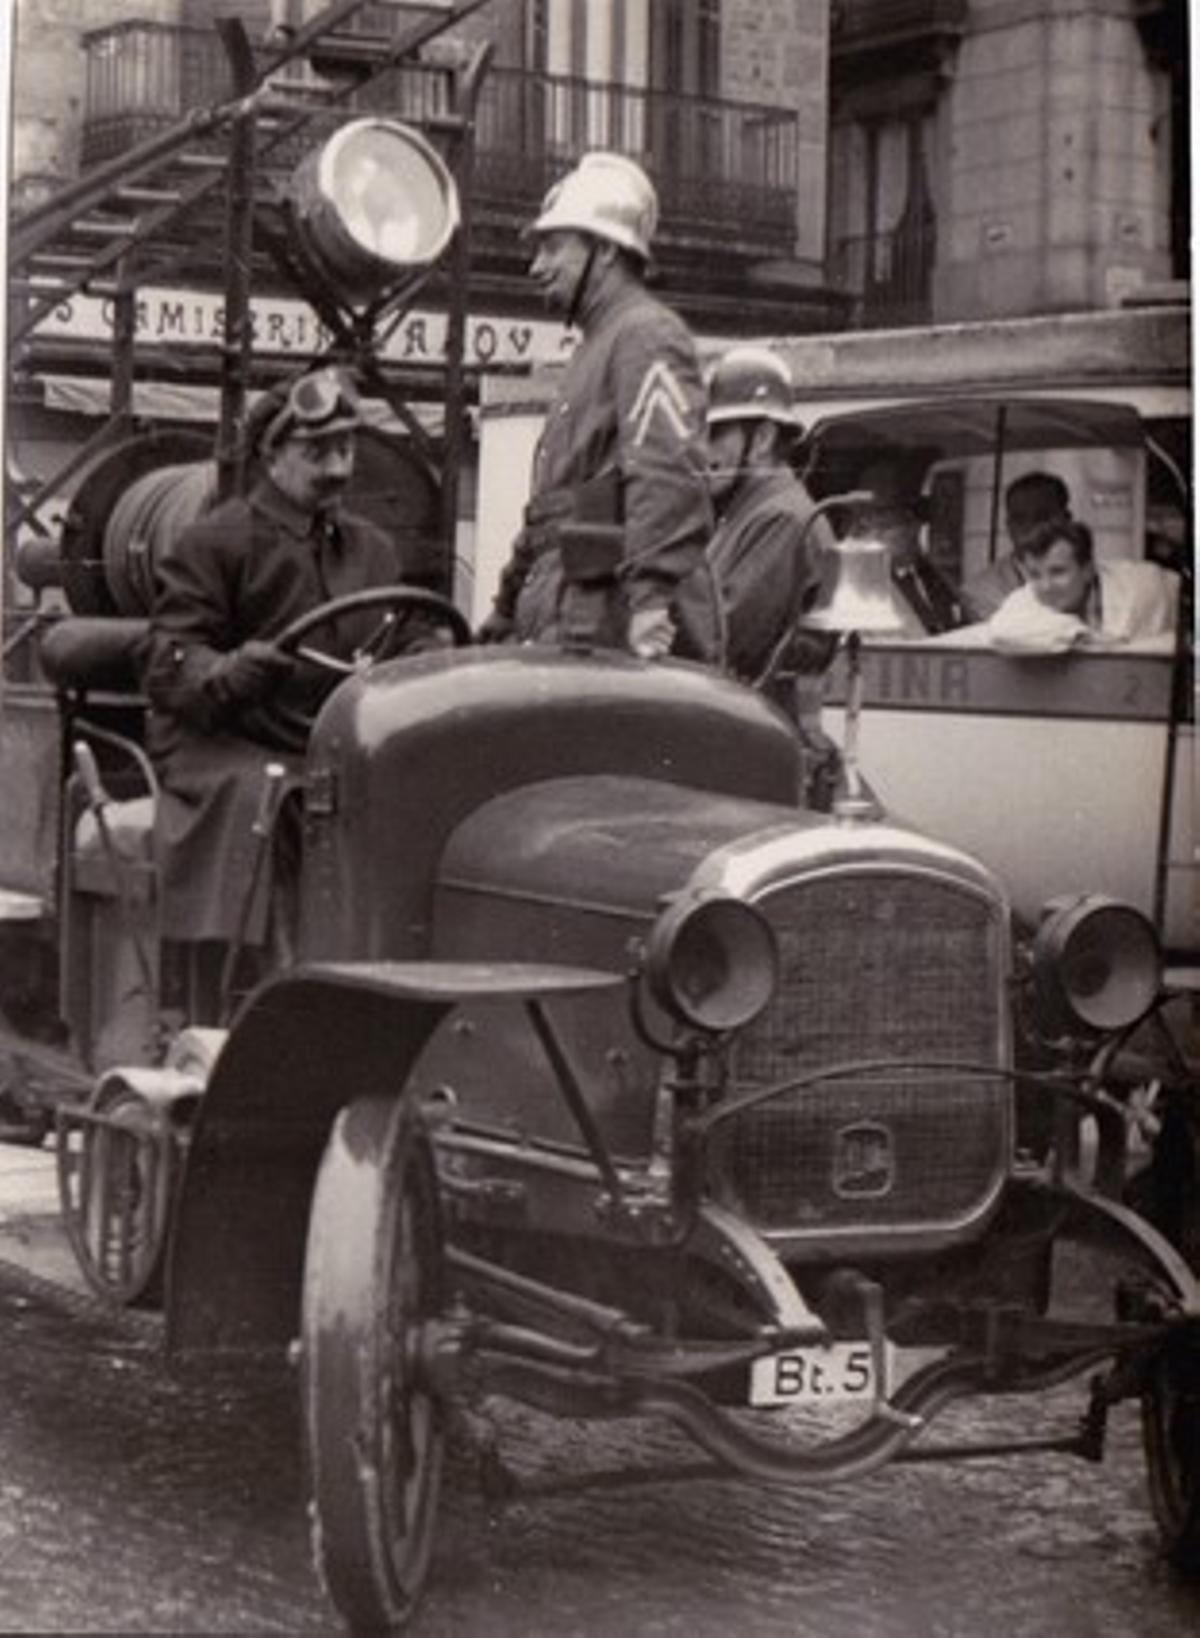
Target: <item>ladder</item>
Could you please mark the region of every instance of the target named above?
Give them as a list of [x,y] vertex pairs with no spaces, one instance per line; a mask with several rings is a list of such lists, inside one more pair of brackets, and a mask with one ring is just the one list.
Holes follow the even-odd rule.
[[[196,222],[219,219],[225,314],[217,459],[223,491],[238,487],[243,469],[241,442],[250,358],[250,287],[256,240],[265,244],[285,278],[298,283],[345,350],[355,352],[378,383],[367,332],[376,315],[350,317],[285,247],[268,214],[282,204],[280,166],[304,134],[353,113],[353,98],[487,2],[482,0],[415,5],[399,0],[333,0],[269,54],[256,54],[239,19],[215,23],[228,63],[231,95],[216,103],[187,112],[175,123],[89,171],[13,222],[9,235],[9,374],[18,351],[56,307],[76,294],[107,295],[114,303],[113,417],[56,474],[14,501],[10,524],[29,520],[46,499],[107,443],[127,430],[131,414],[136,289],[150,276],[165,280],[195,258]],[[473,106],[489,51],[484,47],[461,75],[437,134],[465,202],[465,170],[472,156]],[[447,444],[459,436],[464,315],[450,312],[447,354]],[[392,31],[368,34],[348,27],[367,6],[376,17],[386,9],[397,15]],[[453,253],[450,309],[462,295],[467,267],[464,230]],[[458,449],[446,469],[453,492]],[[416,430],[399,401],[396,410]],[[443,505],[457,505],[452,492]]]

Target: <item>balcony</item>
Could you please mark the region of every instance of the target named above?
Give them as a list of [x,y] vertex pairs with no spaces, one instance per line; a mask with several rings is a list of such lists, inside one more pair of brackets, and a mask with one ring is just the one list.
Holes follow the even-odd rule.
[[831,15],[831,82],[835,90],[874,79],[885,81],[916,73],[942,73],[966,30],[967,0],[833,0]]
[[[510,254],[520,254],[515,229],[533,214],[547,187],[588,147],[612,147],[641,159],[661,193],[663,250],[677,254],[696,249],[745,259],[789,257],[794,247],[798,172],[798,120],[792,111],[496,67],[485,78],[477,113],[474,207],[479,246],[485,258],[502,258],[501,240],[511,240]],[[215,32],[138,21],[91,32],[85,38],[87,74],[81,157],[85,169],[106,160],[170,125],[191,110],[224,100],[229,94],[225,59]],[[446,111],[450,78],[444,69],[423,64],[393,70],[340,102],[337,114],[314,114],[310,147],[328,122],[351,113],[380,112],[419,124]],[[311,70],[297,64],[280,83],[315,99],[321,84]],[[278,168],[294,162],[295,154],[280,149],[270,159]]]
[[893,229],[875,234],[842,238],[831,250],[831,285],[851,300],[852,328],[896,328],[930,323],[932,315],[931,298],[937,236],[935,217],[931,208],[917,216],[906,218]]

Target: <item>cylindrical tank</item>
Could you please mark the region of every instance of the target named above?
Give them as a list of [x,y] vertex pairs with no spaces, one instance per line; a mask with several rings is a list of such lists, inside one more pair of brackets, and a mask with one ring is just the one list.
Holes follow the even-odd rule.
[[[98,454],[84,467],[61,531],[62,582],[72,611],[78,614],[142,616],[150,613],[155,555],[216,500],[217,487],[210,435],[158,429],[139,433]],[[374,427],[363,427],[357,435],[355,468],[345,500],[349,509],[372,520],[391,539],[396,555],[397,579],[444,592],[449,590],[450,568],[440,540],[440,491],[437,475],[409,441]]]
[[217,493],[217,469],[214,461],[159,466],[134,482],[118,497],[103,531],[102,556],[106,585],[120,614],[133,615],[148,613],[153,600],[153,564],[156,551],[175,537],[214,503]]

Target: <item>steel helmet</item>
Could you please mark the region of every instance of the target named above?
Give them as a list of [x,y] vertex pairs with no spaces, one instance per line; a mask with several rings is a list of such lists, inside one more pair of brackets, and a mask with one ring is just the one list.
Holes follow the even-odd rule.
[[792,404],[793,387],[789,367],[778,355],[761,346],[741,345],[729,349],[716,363],[708,382],[707,425],[712,426],[737,420],[767,419],[798,432],[803,430]]
[[569,230],[592,234],[648,260],[658,217],[658,201],[653,185],[639,165],[625,155],[603,151],[585,153],[576,166],[549,190],[531,230],[535,233]]

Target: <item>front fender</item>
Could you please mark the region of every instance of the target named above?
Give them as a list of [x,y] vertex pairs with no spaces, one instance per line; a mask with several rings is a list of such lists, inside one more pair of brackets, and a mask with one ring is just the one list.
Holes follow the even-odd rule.
[[216,1061],[196,1120],[175,1212],[167,1264],[167,1350],[174,1356],[271,1350],[284,1346],[298,1333],[300,1293],[309,1208],[316,1172],[334,1117],[345,1103],[362,1096],[401,1096],[412,1065],[436,1025],[461,1000],[550,998],[619,985],[624,979],[609,972],[526,963],[446,962],[399,963],[376,962],[308,965],[263,986],[243,1010]]

